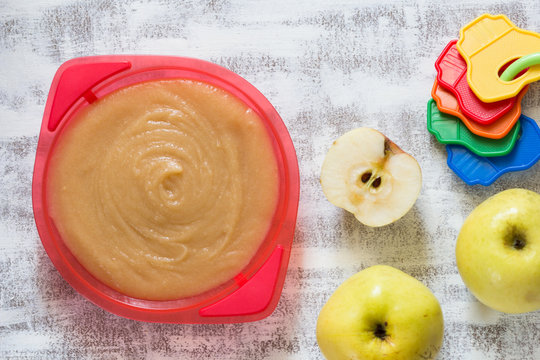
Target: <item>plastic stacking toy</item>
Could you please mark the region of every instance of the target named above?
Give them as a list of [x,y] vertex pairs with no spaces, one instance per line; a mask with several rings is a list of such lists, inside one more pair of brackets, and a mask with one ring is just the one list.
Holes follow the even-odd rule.
[[437,80],[439,84],[449,90],[457,99],[461,110],[469,119],[477,122],[483,125],[487,125],[492,123],[512,109],[517,101],[516,97],[493,103],[485,103],[480,100],[470,88],[466,78],[467,70],[467,64],[461,56],[456,47],[457,40],[452,40],[445,48],[437,60],[435,64],[437,71]]
[[528,86],[523,89],[518,95],[516,103],[512,109],[494,122],[487,125],[482,125],[474,121],[469,120],[462,112],[460,108],[457,100],[453,94],[439,85],[436,79],[431,94],[436,103],[439,110],[444,113],[458,117],[473,134],[492,139],[501,139],[507,135],[515,125],[518,120],[521,113],[521,101],[528,89]]
[[519,121],[508,135],[501,139],[491,139],[478,136],[469,131],[462,121],[458,118],[451,115],[440,112],[434,100],[430,99],[428,102],[427,117],[427,127],[430,133],[434,135],[440,143],[461,145],[466,147],[475,154],[486,157],[501,156],[508,154],[514,148],[519,132],[520,126]]
[[540,34],[518,28],[505,15],[497,15],[483,14],[460,30],[460,39],[457,43],[457,48],[467,64],[467,80],[472,90],[482,102],[495,102],[514,97],[526,84],[540,79],[540,65],[531,66],[527,72],[517,78],[510,81],[503,81],[499,76],[499,70],[512,61],[540,50]]
[[478,156],[464,147],[456,145],[446,145],[448,155],[447,162],[448,166],[465,182],[469,185],[473,185],[480,184],[486,186],[490,185],[503,174],[507,172],[525,170],[533,166],[540,158],[540,129],[534,120],[522,114],[520,118],[521,128],[521,136],[517,141],[513,150],[506,156],[489,158]]

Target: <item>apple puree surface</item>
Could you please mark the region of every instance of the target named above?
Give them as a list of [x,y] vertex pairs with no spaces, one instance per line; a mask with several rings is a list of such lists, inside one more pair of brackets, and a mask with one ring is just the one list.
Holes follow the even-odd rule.
[[258,249],[270,227],[276,206],[279,188],[277,166],[270,138],[261,119],[243,103],[227,92],[204,83],[186,80],[161,80],[137,84],[114,92],[88,106],[67,125],[53,152],[47,180],[48,205],[51,217],[63,241],[80,263],[97,279],[125,295],[148,300],[168,300],[189,297],[211,289],[234,277],[247,265]]

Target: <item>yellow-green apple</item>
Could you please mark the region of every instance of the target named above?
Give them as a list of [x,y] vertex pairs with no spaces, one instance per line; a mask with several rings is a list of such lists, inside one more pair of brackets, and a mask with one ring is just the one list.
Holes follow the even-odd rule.
[[330,148],[323,162],[320,180],[324,194],[331,203],[352,213],[363,224],[374,227],[390,224],[405,215],[414,204],[420,193],[422,181],[421,169],[417,161],[378,131],[370,128],[359,128],[346,133],[336,140]]
[[317,324],[317,341],[324,356],[329,360],[427,360],[435,358],[442,344],[444,328],[442,312],[438,301],[430,290],[416,279],[393,267],[382,265],[378,265],[363,270],[346,280],[331,296],[320,312]]
[[499,193],[489,198],[474,209],[464,222],[457,239],[456,250],[456,259],[459,272],[464,282],[477,299],[486,305],[498,311],[509,313],[523,313],[540,309],[540,194],[524,189],[511,189]]

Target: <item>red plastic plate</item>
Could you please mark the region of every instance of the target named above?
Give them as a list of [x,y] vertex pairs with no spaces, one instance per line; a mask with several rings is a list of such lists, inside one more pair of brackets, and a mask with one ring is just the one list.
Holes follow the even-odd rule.
[[[279,301],[286,274],[296,221],[299,196],[299,175],[296,154],[289,134],[278,113],[265,97],[254,87],[238,75],[220,66],[201,60],[179,57],[155,56],[115,55],[72,59],[61,65],[53,80],[46,105],[37,149],[32,188],[34,215],[38,231],[44,247],[54,265],[65,279],[81,294],[100,307],[117,315],[141,321],[171,323],[233,323],[259,320],[271,314]],[[48,213],[46,194],[47,171],[52,150],[63,129],[78,112],[96,100],[118,89],[145,81],[159,79],[189,79],[205,82],[222,89],[237,97],[261,117],[273,142],[280,180],[279,198],[271,229],[250,263],[233,279],[212,290],[193,297],[169,301],[153,301],[134,298],[121,294],[95,279],[76,259],[65,245]]]

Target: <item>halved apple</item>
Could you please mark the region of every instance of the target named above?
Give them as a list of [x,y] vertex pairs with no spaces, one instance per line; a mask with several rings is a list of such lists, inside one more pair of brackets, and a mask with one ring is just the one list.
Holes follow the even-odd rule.
[[414,204],[420,193],[422,180],[421,170],[417,161],[377,130],[369,128],[359,128],[346,133],[334,142],[326,155],[321,172],[321,183],[324,194],[331,203],[354,214],[357,219],[364,224],[373,227],[383,226],[391,223],[399,219],[407,213]]

